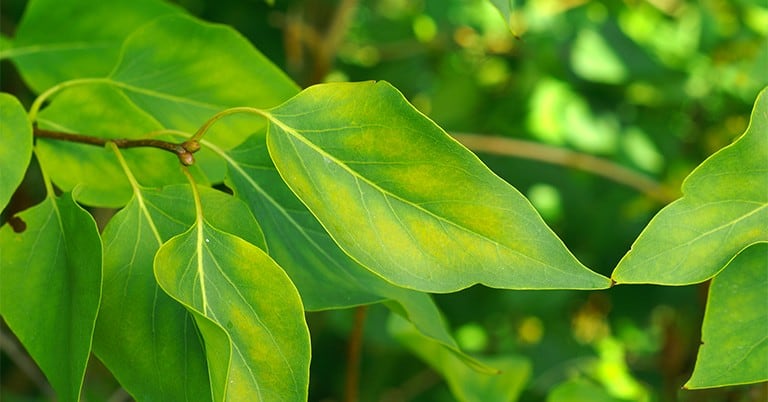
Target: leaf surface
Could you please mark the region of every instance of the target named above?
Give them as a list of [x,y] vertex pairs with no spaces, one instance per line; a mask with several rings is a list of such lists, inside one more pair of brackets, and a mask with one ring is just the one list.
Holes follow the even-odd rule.
[[0,93],[0,144],[6,144],[0,147],[0,212],[6,207],[14,191],[21,183],[31,158],[33,141],[32,128],[28,120],[24,108],[14,96],[4,93]]
[[64,2],[55,0],[32,0],[28,4],[23,17],[16,31],[12,46],[2,55],[12,59],[27,84],[38,93],[60,82],[77,78],[106,76],[117,62],[123,40],[138,27],[160,16],[172,14],[181,14],[182,10],[164,1],[152,0],[113,0],[108,2],[88,0],[68,0]]
[[96,225],[91,216],[75,203],[70,192],[58,198],[49,196],[41,203],[17,215],[27,225],[24,231],[17,233],[8,225],[0,226],[0,314],[47,377],[61,401],[79,401],[86,367],[88,360],[101,291],[102,248]]
[[768,288],[768,243],[758,243],[741,252],[727,267],[712,280],[702,330],[702,341],[693,374],[685,387],[690,389],[716,387],[768,381],[768,298],[765,293]]
[[163,244],[155,258],[154,267],[158,282],[167,293],[187,307],[193,314],[205,344],[215,401],[231,400],[238,401],[246,399],[263,401],[284,400],[306,400],[307,394],[310,351],[309,335],[300,298],[289,278],[267,254],[257,247],[236,236],[220,231],[203,219],[198,219],[193,227]]
[[392,315],[387,326],[391,334],[410,350],[427,363],[444,377],[452,393],[460,401],[470,402],[500,401],[515,401],[524,388],[532,372],[532,367],[528,360],[513,356],[499,356],[481,359],[485,363],[499,369],[500,373],[495,374],[481,373],[470,369],[455,355],[438,344],[422,335],[409,323],[396,315]]
[[701,282],[714,276],[740,251],[754,243],[768,240],[768,141],[768,90],[763,90],[756,100],[749,127],[738,140],[709,157],[688,176],[682,185],[683,197],[662,209],[651,221],[634,243],[631,249],[618,264],[612,276],[617,283],[650,283],[670,285],[683,285]]
[[288,274],[297,287],[307,310],[322,310],[349,307],[384,301],[389,308],[409,320],[426,336],[450,350],[472,368],[485,372],[495,371],[462,352],[449,332],[439,310],[429,295],[393,285],[363,267],[343,252],[333,241],[317,220],[283,182],[269,157],[265,140],[265,131],[255,134],[235,149],[225,152],[217,148],[216,152],[226,159],[230,167],[226,183],[233,188],[236,195],[247,202],[263,229],[270,255]]
[[[204,350],[192,317],[184,307],[163,292],[157,283],[153,271],[153,259],[161,244],[172,236],[183,232],[194,223],[195,211],[189,187],[183,185],[167,186],[161,191],[137,187],[133,198],[128,205],[111,219],[103,233],[105,254],[102,302],[94,336],[94,351],[131,395],[138,400],[189,401],[201,401],[211,394]],[[200,188],[204,211],[212,222],[260,246],[264,246],[263,235],[244,203],[218,191]]]
[[270,126],[267,138],[269,152],[280,175],[321,223],[343,250],[364,266],[396,285],[429,292],[452,292],[478,283],[497,288],[561,288],[588,289],[609,287],[609,280],[589,270],[578,262],[520,193],[489,170],[480,160],[406,102],[400,93],[387,83],[329,84],[314,86],[269,112]]
[[[165,127],[194,133],[205,121],[224,109],[241,106],[272,107],[284,101],[298,92],[298,87],[280,70],[231,27],[201,22],[190,17],[170,16],[150,23],[135,32],[125,42],[121,59],[109,78],[112,83],[121,88],[136,105],[154,117]],[[217,123],[206,135],[206,139],[226,148],[236,145],[263,124],[262,120],[250,115],[236,115]]]

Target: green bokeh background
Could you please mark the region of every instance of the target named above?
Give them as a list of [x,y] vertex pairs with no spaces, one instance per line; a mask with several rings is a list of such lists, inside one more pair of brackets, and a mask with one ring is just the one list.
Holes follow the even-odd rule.
[[[478,0],[307,0],[277,1],[273,7],[260,0],[188,0],[176,2],[203,19],[232,25],[303,87],[322,81],[388,80],[418,108],[449,132],[494,135],[537,142],[598,156],[648,176],[675,195],[684,177],[709,155],[728,144],[745,130],[756,94],[768,83],[768,5],[762,0],[645,1],[629,0],[622,2],[533,0],[515,2],[508,25],[490,2]],[[684,287],[620,286],[601,292],[545,291],[501,291],[479,287],[435,297],[464,349],[480,354],[513,353],[530,359],[533,372],[520,401],[578,401],[578,395],[593,393],[594,400],[671,401],[760,401],[768,395],[766,384],[694,392],[680,390],[694,368],[708,284]],[[490,168],[529,197],[548,223],[584,264],[607,276],[647,222],[665,204],[624,186],[581,171],[524,159],[479,154]],[[366,318],[360,386],[361,401],[452,401],[447,385],[431,369],[408,352],[386,333],[388,309],[373,305]],[[310,401],[340,401],[343,390],[346,348],[354,314],[352,310],[309,313],[313,352],[310,389]],[[4,348],[0,368],[2,401],[40,400],[33,385],[8,359]],[[324,61],[314,38],[325,35],[338,7],[354,7],[328,62]],[[108,400],[117,385],[93,358],[84,396],[88,401]],[[2,61],[0,86],[29,105],[34,96],[26,91],[10,63]],[[2,0],[0,26],[4,35],[12,35],[26,1]],[[35,199],[34,180],[24,191]]]

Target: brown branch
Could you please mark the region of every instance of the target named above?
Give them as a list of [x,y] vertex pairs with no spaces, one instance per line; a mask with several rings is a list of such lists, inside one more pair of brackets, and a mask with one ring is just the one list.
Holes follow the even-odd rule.
[[499,155],[516,157],[568,167],[585,171],[637,190],[652,199],[665,204],[675,200],[676,195],[652,179],[642,174],[612,162],[608,160],[562,148],[547,145],[533,142],[502,137],[457,133],[451,133],[453,137],[471,150],[481,152]]
[[357,8],[358,0],[341,0],[338,5],[328,28],[325,34],[315,50],[315,60],[310,83],[316,83],[321,82],[329,72],[333,64],[338,48],[342,41]]
[[195,140],[190,140],[180,143],[176,143],[160,140],[147,138],[145,139],[110,139],[79,134],[69,133],[42,129],[34,127],[34,136],[37,138],[45,138],[79,143],[97,146],[104,146],[110,142],[121,148],[150,147],[164,150],[175,154],[183,165],[188,166],[194,164],[194,160],[193,153],[200,149],[199,143]]
[[364,323],[367,310],[367,306],[359,306],[355,308],[355,313],[353,326],[349,341],[347,353],[347,363],[344,402],[357,402],[359,399],[358,392],[359,384],[360,366],[362,342]]

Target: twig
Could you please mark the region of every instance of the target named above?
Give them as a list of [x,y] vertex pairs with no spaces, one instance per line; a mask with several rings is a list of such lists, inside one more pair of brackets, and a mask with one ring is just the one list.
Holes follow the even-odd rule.
[[336,10],[328,28],[322,40],[316,48],[314,68],[310,79],[312,83],[321,82],[329,72],[337,50],[349,26],[349,24],[357,8],[358,0],[341,0]]
[[501,137],[459,133],[451,133],[453,137],[471,150],[499,155],[516,157],[548,163],[582,170],[637,190],[652,199],[665,204],[671,202],[676,198],[674,194],[652,179],[642,174],[607,160],[590,155],[562,148],[526,141]]
[[367,310],[367,306],[359,306],[355,308],[355,313],[353,326],[349,341],[347,353],[347,365],[344,402],[357,402],[359,398],[358,394],[362,340],[363,334],[364,323]]
[[34,136],[38,138],[46,138],[66,141],[98,146],[104,146],[108,143],[113,143],[120,148],[149,147],[165,150],[175,154],[183,165],[188,166],[194,164],[194,158],[192,154],[201,148],[197,140],[190,140],[180,143],[176,143],[160,140],[147,138],[145,139],[110,139],[84,135],[47,130],[34,127]]

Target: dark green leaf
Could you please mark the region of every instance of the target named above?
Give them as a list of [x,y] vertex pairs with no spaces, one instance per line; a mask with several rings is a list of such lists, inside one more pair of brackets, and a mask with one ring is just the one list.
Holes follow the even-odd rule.
[[315,86],[269,112],[270,126],[267,139],[270,154],[281,176],[324,226],[341,248],[366,267],[397,285],[430,292],[451,292],[479,283],[498,288],[607,288],[609,280],[589,270],[578,262],[520,193],[493,173],[474,156],[406,102],[400,93],[387,83],[330,84]]
[[60,401],[79,401],[85,371],[88,360],[101,291],[102,248],[96,225],[91,216],[74,202],[71,194],[65,193],[59,198],[49,196],[41,203],[17,215],[26,223],[26,230],[17,234],[8,224],[0,228],[0,246],[2,253],[0,260],[0,314],[45,374],[57,393]]
[[16,188],[20,185],[31,158],[33,137],[32,136],[32,128],[23,107],[16,98],[8,94],[0,93],[0,144],[4,144],[0,148],[0,210],[4,209]]
[[682,285],[700,282],[714,276],[740,251],[754,243],[768,240],[768,148],[768,90],[764,90],[756,100],[750,124],[746,132],[734,143],[712,155],[690,174],[683,184],[684,197],[663,208],[650,222],[615,269],[613,279],[618,283],[649,283],[673,285]]

